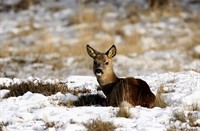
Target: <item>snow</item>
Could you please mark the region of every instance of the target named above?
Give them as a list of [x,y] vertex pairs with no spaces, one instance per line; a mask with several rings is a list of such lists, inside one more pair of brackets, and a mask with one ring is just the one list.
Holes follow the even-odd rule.
[[[78,97],[68,93],[66,94],[57,93],[57,94],[49,96],[45,96],[41,94],[28,92],[21,96],[2,99],[2,96],[8,91],[4,90],[1,90],[0,105],[0,123],[7,126],[3,126],[3,130],[15,131],[28,130],[36,130],[40,131],[48,129],[49,130],[86,130],[84,123],[87,123],[93,120],[98,119],[105,121],[110,122],[117,126],[116,130],[150,131],[150,130],[154,131],[167,130],[167,128],[171,126],[176,125],[177,121],[176,120],[172,121],[174,112],[177,111],[192,112],[192,109],[187,108],[193,104],[200,104],[200,85],[200,74],[196,72],[192,71],[187,72],[172,73],[166,73],[160,74],[154,73],[150,75],[146,76],[135,76],[143,79],[149,83],[150,87],[155,95],[157,91],[161,85],[165,87],[164,89],[166,93],[164,94],[166,103],[169,105],[165,108],[155,107],[151,109],[146,108],[138,106],[130,108],[131,116],[130,118],[116,117],[116,114],[119,108],[117,107],[108,107],[94,106],[69,107],[58,105],[58,102],[65,102],[71,100],[76,100]],[[97,89],[98,84],[95,77],[89,76],[71,76],[61,82],[65,82],[70,89],[78,89],[80,90],[84,88],[88,89],[92,91],[92,93],[97,93],[96,89]],[[19,79],[0,78],[0,85],[18,84],[22,81],[44,82],[51,83],[59,82],[59,80],[42,79],[29,77],[29,78],[21,80]],[[177,128],[184,128],[188,127],[188,123],[179,123]],[[197,118],[196,123],[198,123],[200,119],[200,112],[197,110]],[[48,127],[47,124],[52,124],[52,127]],[[200,130],[200,128],[196,127],[197,130]]]
[[[20,11],[8,10],[10,11],[3,11],[3,5],[12,5],[20,1],[18,0],[1,1],[0,10],[2,10],[0,17],[0,121],[0,130],[7,131],[15,131],[30,130],[45,131],[43,130],[56,131],[87,130],[84,124],[96,119],[112,123],[117,127],[115,131],[165,131],[172,126],[176,130],[195,130],[200,131],[200,58],[200,50],[199,39],[192,39],[200,34],[195,24],[196,18],[195,14],[199,13],[198,3],[187,0],[174,2],[178,7],[182,6],[192,11],[182,10],[177,12],[179,15],[163,12],[163,16],[155,11],[146,14],[133,12],[136,20],[130,21],[126,18],[130,11],[128,7],[135,2],[138,7],[144,9],[148,9],[146,0],[128,0],[124,1],[118,0],[92,2],[88,4],[88,8],[81,5],[87,0],[76,1],[70,0],[43,0],[38,4],[30,6],[28,9]],[[150,109],[138,106],[130,108],[131,118],[115,117],[120,107],[105,107],[94,105],[89,106],[69,107],[58,104],[77,100],[80,95],[88,95],[88,93],[74,95],[69,93],[63,94],[59,92],[50,96],[46,96],[36,93],[28,92],[21,96],[15,97],[3,98],[9,92],[9,89],[1,89],[1,86],[7,87],[24,82],[43,83],[60,83],[65,84],[71,90],[80,90],[89,89],[91,94],[97,94],[104,95],[102,91],[96,91],[99,85],[95,77],[92,76],[92,67],[84,56],[64,56],[68,53],[62,55],[61,51],[70,52],[65,48],[43,54],[37,54],[37,51],[30,54],[23,54],[22,47],[25,51],[37,50],[41,45],[48,44],[53,45],[59,49],[65,46],[80,46],[87,43],[98,44],[104,42],[111,41],[115,43],[117,47],[123,45],[127,44],[124,38],[140,37],[137,44],[145,51],[141,53],[135,52],[117,54],[113,61],[114,69],[117,75],[122,77],[133,76],[145,80],[149,85],[153,93],[156,94],[159,88],[163,87],[164,92],[162,96],[168,107],[164,108],[156,107]],[[72,19],[76,13],[81,13],[82,9],[99,16],[103,18],[95,24],[85,22],[74,24]],[[79,40],[82,35],[81,30],[87,35],[87,30],[90,32],[92,26],[95,30],[89,42],[84,40]],[[173,116],[176,112],[185,114],[187,119],[186,122],[182,122]],[[195,117],[193,124],[196,126],[191,126],[189,116],[191,115]],[[61,64],[61,67],[55,68],[53,64]],[[162,49],[162,46],[171,47],[168,49]],[[135,44],[136,40],[131,41],[129,44]],[[35,48],[29,49],[33,44]],[[119,34],[114,32],[120,30]],[[98,30],[95,28],[103,28]],[[51,63],[50,61],[56,61]]]

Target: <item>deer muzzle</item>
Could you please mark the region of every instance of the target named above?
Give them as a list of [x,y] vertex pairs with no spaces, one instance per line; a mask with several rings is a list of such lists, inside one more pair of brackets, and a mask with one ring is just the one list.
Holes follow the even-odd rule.
[[102,69],[96,69],[95,71],[95,75],[100,76],[103,74],[103,73]]

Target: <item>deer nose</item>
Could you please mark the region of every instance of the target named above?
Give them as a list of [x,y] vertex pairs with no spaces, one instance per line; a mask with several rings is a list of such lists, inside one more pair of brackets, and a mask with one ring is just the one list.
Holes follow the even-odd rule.
[[102,69],[96,69],[95,72],[95,74],[100,75],[103,73]]

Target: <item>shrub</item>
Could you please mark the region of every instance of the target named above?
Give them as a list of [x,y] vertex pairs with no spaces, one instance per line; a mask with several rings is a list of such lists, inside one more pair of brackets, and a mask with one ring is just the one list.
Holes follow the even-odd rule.
[[67,85],[66,85],[62,83],[44,83],[40,82],[36,83],[32,82],[28,81],[30,82],[23,82],[19,84],[14,84],[7,87],[3,85],[0,85],[0,89],[6,89],[10,90],[10,92],[6,94],[3,98],[22,96],[24,94],[29,91],[33,93],[38,93],[42,94],[46,96],[51,96],[49,95],[55,94],[59,92],[61,92],[63,94],[70,93],[74,95],[78,95],[80,93],[90,93],[90,90],[84,88],[80,90],[73,89],[73,90],[68,89]]

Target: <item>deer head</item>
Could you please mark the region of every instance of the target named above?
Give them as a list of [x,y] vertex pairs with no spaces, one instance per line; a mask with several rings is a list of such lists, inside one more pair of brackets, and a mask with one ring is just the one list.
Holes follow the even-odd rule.
[[93,62],[93,71],[100,85],[108,84],[110,80],[111,82],[113,78],[111,77],[116,77],[115,72],[114,74],[112,63],[112,59],[116,54],[117,50],[114,44],[106,53],[102,53],[94,49],[88,45],[86,47],[88,53],[90,57],[92,57],[94,61]]

